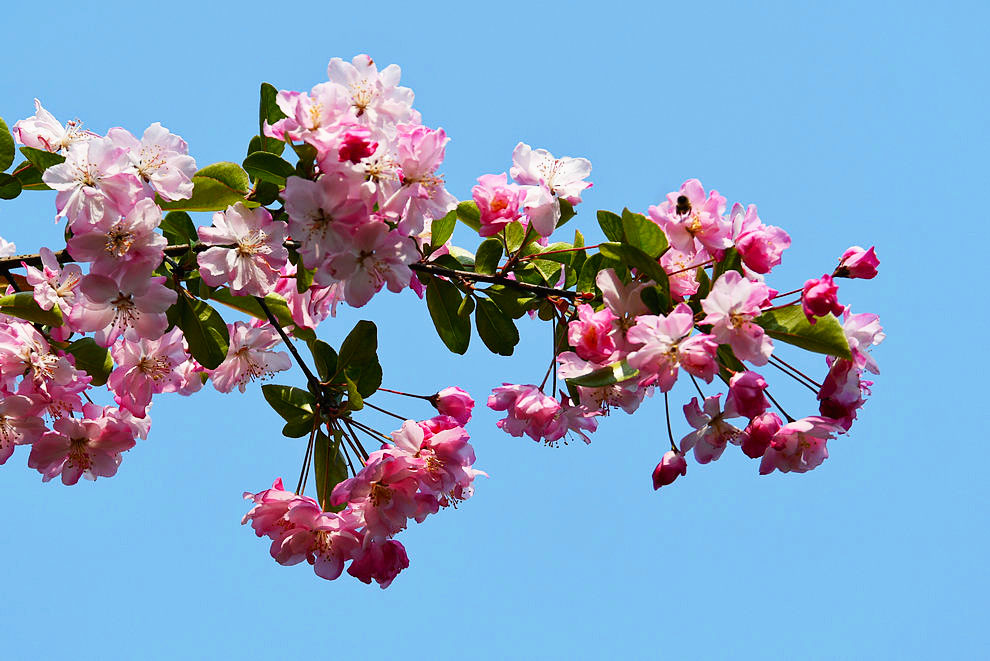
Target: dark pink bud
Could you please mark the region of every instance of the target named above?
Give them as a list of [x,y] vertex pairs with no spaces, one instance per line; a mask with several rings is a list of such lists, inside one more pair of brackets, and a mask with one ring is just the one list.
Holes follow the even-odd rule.
[[804,312],[811,324],[816,323],[816,317],[821,317],[831,313],[835,315],[843,314],[844,308],[837,302],[837,294],[838,288],[830,275],[824,275],[820,278],[808,280],[803,287],[802,304]]
[[858,410],[865,402],[860,377],[861,372],[852,361],[840,359],[833,363],[820,391],[818,397],[820,401],[820,412],[822,416],[832,418],[846,430],[850,428],[857,415]]
[[765,412],[753,418],[741,435],[741,448],[744,453],[751,458],[759,458],[764,455],[774,436],[783,424],[781,419],[775,414],[770,412]]
[[395,540],[388,540],[383,542],[369,544],[360,556],[356,558],[348,569],[348,573],[363,582],[369,584],[373,580],[377,581],[383,589],[387,587],[401,571],[409,566],[409,561],[403,545]]
[[767,383],[760,374],[750,371],[745,371],[734,374],[730,381],[730,388],[725,407],[725,416],[730,417],[742,416],[749,418],[753,418],[763,413],[770,406],[764,394]]
[[661,487],[673,483],[679,475],[686,475],[687,469],[687,463],[683,454],[671,450],[666,453],[656,467],[653,473],[653,481],[654,489],[657,490]]
[[840,258],[840,263],[833,273],[833,277],[840,277],[866,279],[871,279],[877,276],[879,261],[875,253],[875,247],[865,250],[859,246],[853,246],[846,250]]
[[459,387],[451,386],[440,391],[430,398],[430,402],[436,407],[440,414],[454,418],[461,426],[466,425],[471,418],[473,407],[475,403],[468,393]]
[[338,158],[340,162],[349,161],[353,163],[357,163],[363,159],[374,154],[378,147],[378,143],[371,140],[371,133],[369,129],[362,127],[356,126],[347,130],[341,137],[341,143],[338,152]]

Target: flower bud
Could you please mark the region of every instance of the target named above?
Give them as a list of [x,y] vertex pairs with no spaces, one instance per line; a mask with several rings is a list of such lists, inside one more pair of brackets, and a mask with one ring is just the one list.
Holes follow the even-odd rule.
[[854,279],[873,279],[878,273],[879,261],[875,253],[875,247],[870,247],[867,251],[859,246],[853,246],[846,250],[840,258],[840,263],[833,273],[833,277],[844,277]]
[[434,395],[429,401],[436,407],[440,414],[452,417],[461,425],[466,425],[471,418],[474,401],[467,392],[458,387],[453,386],[444,389]]
[[808,280],[803,287],[802,304],[804,312],[811,324],[816,323],[816,317],[821,317],[830,313],[838,315],[844,311],[844,307],[837,302],[837,292],[838,288],[830,275],[824,275],[820,278]]
[[781,419],[776,414],[769,412],[765,412],[753,418],[741,435],[741,448],[744,453],[751,458],[759,458],[764,455],[774,436],[783,424]]
[[686,475],[687,469],[687,463],[683,454],[671,450],[666,453],[656,467],[653,473],[653,481],[654,489],[657,490],[662,486],[668,485],[674,482],[679,475]]
[[767,383],[760,374],[748,370],[743,372],[736,373],[731,379],[729,385],[730,389],[725,406],[725,416],[730,417],[743,416],[749,418],[753,418],[763,413],[770,406],[763,392],[767,387]]

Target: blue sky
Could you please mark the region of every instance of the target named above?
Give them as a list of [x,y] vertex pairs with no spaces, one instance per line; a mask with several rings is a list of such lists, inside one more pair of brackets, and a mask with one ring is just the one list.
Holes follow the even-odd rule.
[[[786,228],[794,243],[770,281],[784,291],[831,269],[845,247],[877,245],[882,274],[875,281],[842,282],[839,297],[856,311],[878,312],[889,338],[875,353],[883,370],[852,434],[834,441],[826,464],[806,475],[758,476],[756,463],[733,451],[655,494],[649,474],[665,448],[662,403],[656,398],[631,417],[618,414],[604,421],[592,444],[549,449],[495,430],[496,415],[481,408],[471,426],[479,467],[490,473],[472,500],[402,533],[412,564],[386,592],[348,579],[324,582],[307,567],[280,568],[246,526],[240,492],[265,488],[279,474],[293,482],[303,445],[280,436],[281,425],[255,389],[245,394],[156,398],[151,438],[127,454],[117,477],[70,487],[42,483],[21,450],[0,471],[5,503],[0,516],[0,555],[5,561],[0,627],[4,658],[249,658],[276,655],[516,658],[986,658],[988,493],[983,368],[988,318],[983,284],[988,100],[986,27],[990,14],[983,3],[565,3],[306,4],[172,2],[15,5],[4,10],[6,66],[0,68],[0,114],[10,123],[32,113],[35,96],[62,120],[76,116],[97,132],[119,125],[137,133],[156,120],[186,139],[199,164],[240,159],[255,128],[258,84],[303,90],[324,79],[328,59],[368,52],[381,64],[398,63],[428,126],[443,126],[451,137],[445,168],[449,190],[465,199],[478,174],[507,171],[517,141],[592,160],[594,183],[572,224],[596,238],[595,209],[645,209],[692,176],[734,201],[757,204],[764,221]],[[325,324],[320,336],[337,343],[358,318],[378,322],[386,386],[424,393],[458,383],[482,402],[493,385],[539,380],[548,358],[548,330],[526,326],[517,356],[501,360],[473,347],[466,357],[445,356],[423,305],[408,293],[382,296]],[[26,252],[58,241],[53,196],[35,193],[0,205],[0,234]],[[779,384],[786,407],[809,415],[817,409],[804,392]],[[372,400],[422,418],[428,411],[381,393]],[[679,384],[673,403],[691,398]],[[302,384],[298,373],[277,382]]]

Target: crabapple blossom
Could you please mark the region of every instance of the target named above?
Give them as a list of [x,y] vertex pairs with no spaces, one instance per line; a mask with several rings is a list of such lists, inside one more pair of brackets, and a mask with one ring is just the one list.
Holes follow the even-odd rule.
[[72,257],[81,262],[92,262],[90,273],[109,276],[122,280],[147,278],[161,262],[167,242],[164,236],[154,231],[162,221],[161,210],[151,199],[140,199],[125,216],[115,219],[111,216],[105,216],[99,221],[77,233],[68,241],[67,248]]
[[678,476],[685,476],[687,472],[687,463],[684,454],[671,450],[664,454],[660,462],[654,470],[652,477],[654,490],[659,490],[662,486],[666,486],[674,482]]
[[414,96],[411,89],[400,86],[401,69],[393,63],[379,72],[371,56],[363,54],[354,57],[350,63],[334,57],[328,65],[327,73],[330,83],[342,88],[353,120],[381,131],[405,122],[418,124],[421,115],[411,107]]
[[742,417],[753,418],[763,413],[770,406],[764,393],[768,384],[760,374],[747,370],[733,375],[729,383],[729,392],[725,406],[725,417]]
[[867,279],[871,279],[877,276],[879,261],[872,246],[867,251],[859,246],[852,246],[844,252],[839,263],[831,277],[839,277]]
[[42,309],[50,310],[57,306],[64,316],[68,314],[72,306],[77,299],[77,291],[83,276],[81,269],[77,264],[71,264],[60,265],[54,253],[49,248],[41,248],[39,252],[42,263],[41,269],[24,264],[26,272],[26,280],[33,288],[35,300]]
[[53,352],[50,345],[41,333],[29,323],[13,321],[0,325],[0,385],[6,390],[12,390],[16,379],[23,376],[25,381],[31,381],[38,384],[54,383],[60,385],[66,385],[74,379],[75,371],[68,359]]
[[881,343],[887,337],[879,323],[879,318],[876,314],[866,313],[851,314],[851,309],[848,305],[843,312],[843,330],[854,361],[858,368],[867,370],[874,374],[879,374],[879,368],[875,360],[869,352],[870,348]]
[[0,257],[6,257],[13,256],[16,252],[16,245],[12,242],[7,241],[0,236]]
[[668,274],[671,296],[676,301],[681,301],[697,292],[700,286],[697,275],[697,268],[709,260],[710,258],[704,249],[692,254],[670,248],[661,255],[660,264]]
[[832,435],[843,430],[832,419],[818,416],[809,416],[782,426],[775,434],[760,464],[759,474],[768,474],[775,469],[784,472],[806,472],[819,466],[828,456],[826,444]]
[[593,185],[585,180],[591,174],[591,163],[587,159],[567,157],[556,158],[545,149],[534,149],[520,141],[513,151],[513,165],[510,170],[513,180],[522,185],[526,195],[524,206],[534,229],[543,237],[550,236],[561,216],[559,199],[563,199],[573,205],[581,202],[580,193]]
[[241,202],[213,215],[214,227],[198,227],[199,239],[206,245],[219,246],[233,244],[234,248],[213,247],[199,254],[197,258],[202,279],[209,286],[229,285],[232,294],[238,295],[265,296],[275,284],[279,276],[279,269],[286,264],[289,255],[284,245],[287,233],[287,224],[282,221],[273,221],[271,214],[264,208],[249,209]]
[[604,269],[596,275],[596,286],[601,290],[604,304],[616,317],[613,321],[612,336],[618,350],[625,353],[631,350],[636,345],[627,339],[627,333],[637,322],[637,317],[649,312],[641,297],[641,293],[645,287],[645,284],[633,282],[627,285],[623,284],[613,269]]
[[722,217],[727,200],[712,189],[706,199],[704,188],[698,179],[691,179],[683,183],[679,191],[667,194],[667,200],[658,205],[649,207],[648,214],[664,231],[672,247],[684,253],[692,254],[703,248],[716,257],[721,257],[723,251],[732,246],[731,224]]
[[31,398],[21,395],[7,395],[0,399],[0,465],[4,464],[13,452],[16,445],[33,443],[39,439],[47,430],[42,419],[34,414],[37,406]]
[[[598,387],[577,386],[580,402],[590,409],[599,409],[606,413],[612,408],[620,408],[627,413],[633,413],[638,409],[645,396],[653,392],[653,386],[641,387],[638,381],[630,380]],[[561,352],[556,359],[559,364],[558,375],[564,379],[582,376],[602,366],[583,360],[575,352]]]
[[628,331],[627,338],[631,343],[643,346],[628,355],[628,364],[640,370],[643,375],[641,385],[656,385],[663,392],[668,392],[677,380],[678,368],[682,365],[690,373],[711,382],[718,369],[715,357],[717,344],[711,335],[703,334],[688,338],[694,326],[694,315],[688,304],[680,303],[668,316],[642,315],[638,317],[635,326]]
[[599,363],[607,361],[615,350],[615,342],[611,334],[613,323],[617,318],[611,310],[605,308],[597,312],[588,304],[577,305],[578,318],[568,323],[568,340],[580,357],[586,360]]
[[228,324],[229,340],[228,352],[223,362],[215,369],[210,372],[210,378],[218,391],[225,393],[230,392],[236,387],[243,393],[248,383],[256,379],[264,379],[270,377],[276,372],[290,369],[291,361],[287,353],[271,351],[281,340],[275,330],[270,327],[261,327],[255,328],[243,322],[238,321],[233,324]]
[[520,218],[520,208],[526,196],[525,191],[516,185],[507,183],[507,177],[504,172],[497,175],[491,174],[482,175],[477,178],[478,184],[471,188],[472,196],[479,210],[481,227],[478,234],[482,237],[489,237],[499,233],[510,223]]
[[82,476],[95,481],[98,477],[109,477],[115,475],[121,460],[121,453],[135,446],[135,431],[130,425],[113,415],[110,410],[102,408],[94,404],[86,404],[83,408],[84,417],[80,419],[64,417],[54,421],[52,430],[46,432],[32,446],[28,466],[39,471],[46,482],[59,474],[64,485],[74,485]]
[[719,398],[721,393],[704,399],[703,411],[698,404],[698,398],[694,397],[683,409],[689,424],[696,429],[681,439],[680,446],[681,453],[685,453],[693,448],[695,459],[702,464],[708,463],[720,457],[729,441],[737,443],[741,430],[724,421],[725,413],[720,410]]
[[82,130],[79,120],[69,120],[64,127],[50,112],[43,108],[39,100],[35,98],[34,102],[36,111],[34,116],[16,122],[12,128],[13,134],[17,141],[25,146],[52,152],[64,153],[72,144],[92,138],[97,136],[91,132]]
[[363,307],[385,284],[390,291],[397,292],[407,287],[413,274],[408,265],[418,258],[413,240],[397,231],[390,231],[387,225],[381,222],[370,222],[359,227],[343,251],[324,264],[314,277],[319,284],[328,285],[332,279],[340,282],[344,299],[353,307]]
[[744,212],[741,205],[736,203],[730,213],[730,221],[732,225],[734,243],[746,267],[757,273],[765,274],[770,272],[774,266],[780,264],[783,251],[790,246],[791,240],[788,234],[780,227],[765,225],[758,217],[755,205],[749,205]]
[[296,240],[300,242],[299,254],[306,269],[316,269],[329,257],[349,241],[351,235],[368,216],[369,210],[364,201],[351,197],[352,187],[341,174],[324,174],[316,182],[294,176],[287,178],[284,192],[285,208],[289,217],[288,232]]
[[711,333],[720,344],[730,344],[738,359],[750,361],[756,365],[765,365],[773,350],[773,343],[760,326],[752,321],[762,313],[760,305],[769,297],[768,289],[765,284],[746,279],[737,272],[730,270],[720,276],[715,282],[709,294],[701,303],[706,316],[700,323],[712,325]]
[[138,418],[144,418],[154,394],[178,391],[186,380],[180,368],[190,359],[184,347],[184,338],[181,329],[176,327],[158,339],[152,340],[139,338],[132,330],[126,331],[111,348],[111,354],[117,366],[108,378],[108,386],[113,391],[115,401]]
[[759,458],[763,456],[777,431],[781,428],[783,422],[775,413],[765,412],[752,418],[740,436],[740,446],[745,455],[751,458]]
[[171,133],[159,123],[155,122],[145,130],[140,141],[125,129],[117,127],[109,130],[107,136],[115,145],[125,148],[130,165],[128,171],[132,172],[154,192],[167,201],[172,201],[191,198],[193,191],[192,175],[196,172],[196,164],[194,159],[188,155],[188,146],[182,138]]
[[832,419],[846,431],[850,429],[859,409],[865,402],[863,395],[864,387],[860,380],[861,372],[852,360],[838,359],[833,362],[829,371],[818,394],[821,415]]
[[382,589],[387,588],[401,571],[409,567],[409,561],[404,546],[396,540],[390,539],[385,541],[373,540],[366,543],[361,554],[348,568],[348,573],[366,584],[370,584],[372,580],[376,581]]
[[177,301],[177,292],[164,286],[166,278],[162,276],[121,281],[103,275],[89,274],[83,280],[79,288],[84,296],[80,303],[72,308],[70,319],[73,327],[86,332],[95,331],[94,340],[101,346],[109,347],[116,339],[128,329],[133,329],[137,336],[146,339],[159,339],[169,325],[164,311]]
[[474,401],[467,392],[457,386],[450,386],[439,391],[430,400],[441,415],[449,416],[456,420],[462,426],[467,424],[471,419]]
[[560,403],[555,399],[544,394],[537,386],[503,383],[503,386],[494,388],[487,402],[488,407],[495,411],[505,411],[508,415],[495,423],[499,428],[514,437],[520,437],[525,433],[536,442],[540,440],[547,425],[551,423],[560,410]]
[[815,324],[818,317],[826,316],[830,313],[837,316],[844,311],[844,306],[838,303],[837,298],[838,287],[834,282],[831,276],[825,274],[821,278],[809,280],[805,282],[802,293],[802,308],[810,324]]
[[362,542],[354,527],[354,518],[348,510],[345,514],[323,512],[315,501],[305,500],[295,503],[288,509],[285,518],[292,527],[285,533],[280,542],[278,556],[273,551],[273,557],[282,564],[288,565],[295,564],[304,559],[312,565],[316,574],[324,579],[333,580],[340,576],[345,562],[356,557],[360,552]]

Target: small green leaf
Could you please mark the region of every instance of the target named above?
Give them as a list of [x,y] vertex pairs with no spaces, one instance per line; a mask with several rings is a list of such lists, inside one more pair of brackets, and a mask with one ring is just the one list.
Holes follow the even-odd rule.
[[54,327],[61,326],[63,322],[60,308],[56,305],[50,310],[43,310],[35,300],[33,292],[24,291],[0,297],[0,313],[19,318],[30,322],[37,323]]
[[[264,321],[269,321],[267,316],[254,296],[237,296],[232,294],[228,288],[220,288],[213,292],[211,299],[232,308]],[[283,328],[292,327],[296,324],[291,316],[286,300],[278,294],[268,294],[264,300],[266,305],[276,318]]]
[[266,82],[262,82],[260,90],[259,119],[259,138],[266,151],[271,151],[269,145],[280,141],[268,137],[264,135],[264,127],[265,123],[272,125],[286,116],[277,105],[277,88]]
[[459,203],[456,209],[456,218],[476,232],[480,230],[480,213],[474,200],[467,200]]
[[221,211],[238,202],[242,202],[249,191],[250,182],[247,174],[238,164],[227,162],[220,162],[206,166],[193,175],[192,180],[194,187],[192,197],[184,200],[168,201],[162,200],[159,205],[164,210],[202,211]]
[[250,200],[261,206],[268,206],[275,202],[279,197],[281,190],[279,186],[269,181],[260,180],[256,182],[254,192],[250,196]]
[[263,151],[279,155],[283,153],[286,145],[283,141],[265,136],[253,136],[250,141],[246,155],[259,151]]
[[[513,221],[506,226],[502,231],[509,252],[512,253],[520,249],[526,236],[527,232],[518,221]],[[535,238],[535,232],[532,237]]]
[[527,309],[527,305],[531,303],[535,300],[533,296],[518,291],[518,290],[500,285],[494,285],[482,291],[485,295],[494,300],[500,309],[514,319],[518,319],[524,315]]
[[368,397],[375,393],[381,385],[383,374],[381,366],[376,357],[376,362],[367,364],[359,368],[348,368],[347,373],[350,378],[357,376],[356,384],[358,393],[364,398]]
[[462,298],[461,293],[457,287],[450,282],[436,278],[431,278],[427,286],[426,297],[427,305],[439,337],[452,352],[464,355],[469,345],[471,334],[470,320],[457,314]]
[[639,375],[639,370],[633,368],[624,360],[622,360],[577,377],[570,378],[566,380],[570,385],[596,388],[623,382],[636,377]]
[[475,322],[478,333],[482,340],[489,350],[498,355],[509,356],[513,354],[514,348],[519,341],[519,334],[512,320],[491,299],[479,299],[475,312]]
[[577,281],[577,290],[581,292],[596,292],[596,278],[601,268],[603,257],[599,252],[588,257],[584,262]]
[[362,320],[357,323],[341,344],[338,359],[336,372],[338,373],[352,366],[357,367],[378,363],[377,350],[378,345],[376,325],[370,321]]
[[315,396],[308,391],[295,387],[271,384],[262,385],[263,395],[273,409],[284,419],[288,422],[297,422],[303,420],[308,420],[312,426],[312,418],[314,414]]
[[494,274],[503,254],[502,242],[495,238],[487,238],[478,247],[475,258],[475,272],[485,274]]
[[25,146],[19,149],[24,156],[40,173],[44,173],[49,167],[65,162],[65,157],[56,153]]
[[3,118],[0,118],[0,172],[5,171],[13,162],[16,152],[13,137],[8,127]]
[[605,257],[619,261],[629,267],[634,267],[641,273],[646,275],[659,284],[668,280],[666,273],[656,260],[634,246],[621,243],[602,243],[599,248],[600,253]]
[[597,211],[597,217],[599,224],[605,235],[610,241],[621,242],[625,240],[622,218],[615,213],[603,210]]
[[42,180],[41,172],[28,161],[24,161],[16,166],[12,174],[19,182],[23,190],[51,190]]
[[431,235],[430,246],[434,251],[444,245],[451,237],[455,228],[457,220],[457,211],[453,210],[440,219],[433,220],[431,226]]
[[458,308],[457,313],[459,317],[469,317],[475,308],[475,299],[471,296],[465,296]]
[[285,424],[282,430],[283,435],[290,438],[298,438],[307,436],[312,432],[313,422],[312,418],[301,417]]
[[363,399],[357,384],[350,376],[345,375],[348,408],[351,410],[360,410],[364,408]]
[[294,175],[296,171],[295,167],[275,154],[265,151],[258,151],[250,154],[245,158],[242,165],[245,171],[255,178],[272,183],[280,187],[285,186],[287,177]]
[[564,199],[558,199],[560,208],[561,216],[556,225],[558,228],[565,224],[576,215],[572,204]]
[[218,312],[202,300],[192,299],[181,292],[175,306],[175,322],[182,330],[189,347],[191,355],[206,369],[215,369],[222,363],[226,356],[229,344],[229,335],[226,323]]
[[17,178],[11,175],[3,173],[0,173],[0,199],[13,199],[19,196],[22,191],[22,184]]
[[162,220],[159,226],[167,240],[169,245],[193,244],[198,240],[198,236],[196,228],[190,217],[187,213],[180,211],[173,211],[166,214]]
[[349,477],[346,464],[340,448],[343,437],[343,432],[334,429],[332,440],[321,431],[316,434],[313,456],[317,493],[317,499],[323,512],[337,512],[343,510],[347,504],[345,503],[335,507],[330,502],[333,489],[336,485]]
[[650,257],[656,259],[667,249],[668,245],[666,236],[658,225],[641,214],[631,212],[624,208],[621,219],[622,227],[627,243],[639,249]]
[[836,318],[830,314],[824,317],[819,317],[814,325],[810,324],[800,305],[796,304],[783,308],[765,312],[754,321],[762,327],[771,338],[797,346],[813,352],[849,359],[852,357],[843,328]]
[[308,346],[312,354],[317,372],[322,382],[329,381],[337,372],[338,356],[336,352],[328,343],[318,339],[308,342]]
[[107,381],[108,377],[114,366],[113,361],[108,349],[100,346],[91,337],[84,337],[69,344],[66,351],[74,356],[76,368],[83,370],[92,377],[91,385],[98,386],[104,385]]
[[737,250],[734,246],[726,250],[721,261],[717,262],[713,270],[712,282],[716,280],[723,274],[730,270],[734,270],[743,274],[741,257]]

